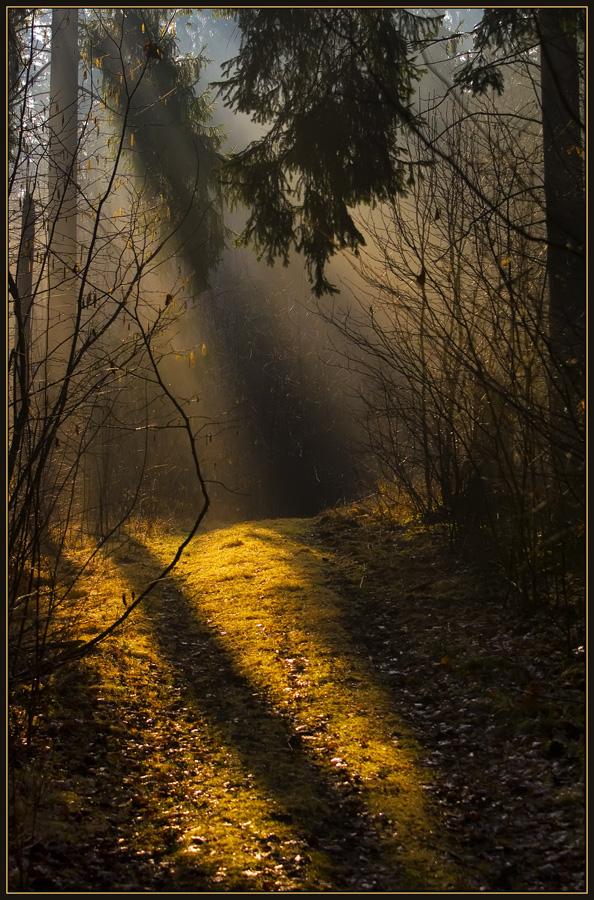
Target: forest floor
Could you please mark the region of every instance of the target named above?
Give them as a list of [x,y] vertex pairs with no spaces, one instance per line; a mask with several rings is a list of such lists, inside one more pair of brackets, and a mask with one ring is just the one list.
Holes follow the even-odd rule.
[[[190,544],[175,570],[114,635],[87,659],[62,672],[44,692],[31,747],[10,775],[8,892],[417,892],[585,892],[585,663],[564,641],[562,624],[550,613],[527,618],[504,604],[494,577],[486,590],[484,574],[450,554],[438,534],[409,525],[379,524],[355,509],[311,519],[252,522],[203,534]],[[178,534],[151,530],[131,537],[106,566],[90,571],[85,589],[90,611],[83,622],[88,638],[108,620],[115,604],[158,574],[176,549]]]

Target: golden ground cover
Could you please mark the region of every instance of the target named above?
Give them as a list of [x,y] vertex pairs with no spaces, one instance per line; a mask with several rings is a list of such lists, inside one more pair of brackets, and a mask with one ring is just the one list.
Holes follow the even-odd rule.
[[[94,654],[57,674],[44,691],[31,751],[11,773],[9,887],[37,891],[341,891],[579,890],[584,881],[584,662],[569,659],[546,616],[529,624],[509,610],[503,620],[496,582],[477,581],[471,566],[448,553],[439,537],[412,524],[381,523],[354,509],[309,520],[260,521],[212,531],[193,539],[173,571]],[[155,528],[134,531],[109,560],[93,565],[66,615],[77,625],[76,638],[91,638],[156,577],[175,554],[180,536]]]
[[[149,876],[153,883],[185,890],[324,890],[352,886],[361,889],[451,890],[460,883],[454,866],[447,858],[423,785],[428,773],[417,766],[415,742],[365,660],[359,655],[341,621],[343,599],[326,581],[330,560],[311,538],[311,523],[303,519],[242,525],[206,534],[193,541],[174,572],[113,638],[62,680],[55,698],[46,771],[47,789],[40,802],[48,832],[39,836],[30,878],[60,885],[53,861],[61,856],[74,860],[81,827],[88,843],[86,870],[96,868],[95,879],[108,890],[129,889]],[[174,533],[132,538],[112,564],[103,587],[108,596],[95,616],[107,617],[109,601],[141,588],[173,555],[179,539]],[[95,629],[87,618],[87,637]]]

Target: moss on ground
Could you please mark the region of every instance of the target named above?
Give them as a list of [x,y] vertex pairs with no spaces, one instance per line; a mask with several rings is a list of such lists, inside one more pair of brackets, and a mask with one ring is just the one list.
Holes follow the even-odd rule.
[[[308,520],[260,521],[205,533],[190,543],[176,568],[95,654],[57,675],[42,695],[31,757],[11,773],[10,888],[38,891],[191,892],[306,891],[439,892],[495,889],[554,890],[582,883],[583,665],[558,650],[545,622],[532,630],[509,613],[503,623],[495,579],[480,580],[470,565],[447,554],[439,537],[409,522],[377,521],[361,510],[347,510]],[[123,596],[138,595],[175,554],[181,536],[154,528],[135,532],[105,564],[96,561],[68,614],[76,638],[92,637],[122,610]]]
[[[44,879],[62,889],[130,889],[251,891],[302,890],[455,890],[463,883],[450,858],[424,789],[428,772],[419,766],[416,742],[399,718],[396,707],[346,629],[343,606],[350,601],[327,583],[332,559],[313,539],[310,520],[247,523],[200,536],[191,543],[175,571],[113,637],[92,656],[57,680],[51,709],[47,710],[52,750],[46,763],[47,783],[36,824],[38,843],[44,850],[44,866],[27,858],[33,887]],[[86,618],[82,637],[93,633],[114,611],[124,593],[137,592],[174,555],[179,536],[153,533],[130,541],[92,589],[106,595]],[[54,858],[70,858],[72,867],[55,871]],[[82,833],[88,859],[77,851]]]

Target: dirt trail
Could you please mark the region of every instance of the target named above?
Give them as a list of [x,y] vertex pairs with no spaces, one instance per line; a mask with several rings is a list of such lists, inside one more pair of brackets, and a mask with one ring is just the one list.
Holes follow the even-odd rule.
[[[426,547],[407,544],[399,532],[374,545],[352,525],[336,529],[306,519],[247,524],[206,534],[192,543],[174,573],[113,641],[61,681],[59,693],[45,723],[51,753],[45,761],[46,788],[34,842],[27,850],[32,889],[132,891],[451,891],[514,887],[507,834],[502,834],[489,855],[467,840],[463,825],[444,816],[444,784],[454,791],[457,768],[440,772],[430,747],[420,747],[414,732],[431,703],[448,698],[448,666],[456,652],[438,609],[433,609],[433,623],[442,630],[427,644],[428,611],[419,608],[429,586],[464,590],[463,578],[453,576]],[[109,575],[111,594],[140,589],[173,554],[176,536],[156,535],[127,543]],[[485,816],[494,788],[467,796],[473,773],[465,785],[467,806]],[[416,640],[412,628],[418,626],[417,647],[431,658],[413,670],[409,656]],[[382,552],[392,559],[401,552],[401,566],[388,572],[380,566]],[[480,821],[465,823],[483,838]],[[460,732],[460,749],[473,755]]]

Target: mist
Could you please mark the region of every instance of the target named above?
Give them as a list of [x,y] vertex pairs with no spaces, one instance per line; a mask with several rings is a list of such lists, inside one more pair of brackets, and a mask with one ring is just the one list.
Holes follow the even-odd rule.
[[587,22],[584,8],[434,10],[329,8],[203,10],[8,7],[8,543],[7,616],[9,881],[17,891],[397,891],[580,890],[585,882],[583,834],[587,553],[585,155]]
[[[289,266],[265,264],[249,249],[233,248],[233,239],[243,228],[248,211],[225,209],[226,247],[210,275],[207,290],[192,281],[197,259],[182,248],[172,260],[155,267],[150,276],[150,294],[157,299],[173,293],[172,322],[159,338],[163,356],[161,365],[174,394],[185,401],[195,435],[195,445],[212,502],[206,526],[256,518],[315,515],[323,509],[348,502],[367,493],[376,475],[369,457],[367,429],[361,399],[367,388],[361,365],[356,365],[340,327],[352,306],[367,302],[367,287],[349,259],[334,258],[329,275],[342,290],[336,299],[317,301],[312,296],[303,261],[295,254]],[[185,515],[197,500],[192,462],[185,435],[165,429],[169,413],[160,421],[153,416],[152,424],[158,433],[150,450],[150,508],[162,515]],[[204,53],[208,59],[195,90],[199,93],[222,77],[221,65],[235,55],[239,46],[239,32],[232,19],[212,18],[208,11],[194,11],[192,17],[179,17],[176,35],[180,55]],[[223,150],[243,148],[263,131],[246,116],[228,111],[211,88],[210,124],[224,128]],[[181,172],[191,169],[191,147],[180,136],[168,142],[169,169]],[[188,291],[178,288],[189,281]],[[110,204],[118,208],[117,195]],[[168,129],[176,128],[169,118]]]
[[[232,247],[233,239],[243,227],[247,211],[226,209],[225,223],[229,231],[227,247],[211,276],[209,289],[174,304],[180,313],[165,335],[164,371],[176,395],[186,399],[196,433],[196,446],[212,501],[207,526],[255,518],[314,515],[322,510],[354,499],[367,489],[362,434],[355,415],[361,384],[344,366],[341,337],[318,313],[318,304],[312,297],[303,262],[296,254],[290,265],[269,266],[248,249]],[[197,12],[187,21],[186,32],[177,31],[180,53],[197,52],[205,42],[207,58],[211,59],[197,87],[198,92],[221,76],[220,64],[234,55],[238,46],[237,28],[231,20],[210,18]],[[179,511],[193,501],[193,471],[184,438],[168,434],[160,451],[155,449],[153,465],[162,474],[169,458],[177,459],[175,477],[160,478],[153,484],[161,502]],[[245,116],[233,114],[214,99],[211,124],[224,126],[226,149],[243,147],[262,131]],[[182,253],[174,264],[152,279],[152,292],[158,297],[171,291],[171,270],[177,263],[182,273],[192,275],[193,259]],[[188,165],[174,141],[171,148],[177,168]],[[333,268],[337,276],[350,267],[336,263]],[[334,300],[346,308],[347,299]]]
[[[148,11],[129,9],[124,16],[80,11],[84,24],[70,41],[81,48],[62,85],[73,85],[68,123],[52,93],[48,72],[62,65],[59,54],[52,62],[48,15],[37,26],[33,86],[22,112],[29,149],[18,158],[11,211],[14,257],[26,228],[20,213],[35,166],[41,212],[35,237],[39,250],[19,260],[22,289],[33,297],[23,339],[24,376],[36,368],[35,402],[48,406],[47,375],[56,385],[69,362],[82,366],[81,405],[50,415],[43,439],[62,451],[57,464],[73,471],[83,459],[85,508],[99,510],[93,530],[102,537],[121,514],[122,499],[137,492],[144,515],[172,520],[191,517],[209,491],[208,523],[281,516],[308,516],[367,495],[383,479],[406,492],[421,513],[462,501],[477,479],[499,498],[504,493],[501,461],[515,458],[504,446],[486,464],[486,422],[498,417],[502,401],[491,392],[515,390],[518,362],[542,365],[547,300],[542,259],[513,242],[525,227],[534,246],[543,241],[541,131],[529,59],[500,100],[473,98],[452,82],[465,60],[471,34],[450,42],[449,29],[475,27],[481,10],[447,10],[440,35],[413,60],[428,69],[414,85],[414,108],[424,116],[422,127],[403,130],[393,197],[348,210],[365,243],[348,251],[331,246],[326,275],[340,293],[315,299],[305,259],[293,253],[269,266],[265,259],[282,255],[273,239],[260,260],[251,246],[235,246],[251,210],[231,207],[215,171],[223,156],[261,138],[263,126],[227,109],[215,87],[241,44],[236,21],[194,9],[164,25]],[[94,437],[82,440],[90,397],[98,397],[104,418]],[[519,402],[526,428],[533,426],[532,385],[549,374],[526,375],[527,395]],[[57,139],[66,129],[76,179],[60,170]],[[580,455],[580,421],[576,417],[575,439],[555,425],[561,452]],[[521,255],[526,289],[517,292],[506,265]],[[68,181],[68,207],[77,210],[77,232],[63,211],[62,182]],[[544,419],[547,405],[544,388],[537,401]],[[498,349],[503,320],[507,323],[500,358]],[[527,315],[534,328],[517,331]],[[39,345],[28,360],[28,340]]]

